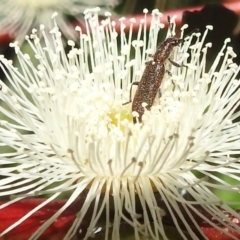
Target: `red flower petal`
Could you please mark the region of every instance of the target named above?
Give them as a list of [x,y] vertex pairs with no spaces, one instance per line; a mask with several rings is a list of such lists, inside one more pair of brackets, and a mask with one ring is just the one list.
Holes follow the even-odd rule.
[[[198,224],[198,225],[209,240],[232,240],[232,238],[221,231],[217,229],[212,226],[207,222],[203,220],[200,216],[190,209],[187,210],[190,211],[192,216]],[[200,205],[195,205],[195,209],[201,214],[224,231],[229,233],[230,235],[234,236],[238,239],[240,239],[240,232],[233,231],[230,227],[226,227],[214,219],[215,218]],[[174,221],[171,216],[170,212],[169,212],[167,207],[163,201],[159,201],[158,206],[162,209],[164,209],[166,214],[163,218],[165,225],[171,226],[175,226]],[[178,207],[181,211],[182,215],[184,216],[185,220],[189,225],[192,229],[194,231],[197,233],[198,231],[188,214],[184,208],[180,203]],[[232,223],[237,224],[240,228],[240,219],[238,219],[230,213],[223,209],[219,207],[219,209],[217,209],[223,211],[222,212]],[[185,226],[182,222],[182,219],[176,215],[174,216],[178,219],[178,223],[185,231]],[[237,214],[240,214],[240,210],[235,210]]]
[[[63,206],[67,202],[64,200],[56,200],[49,203],[33,214],[24,221],[23,222],[1,238],[0,239],[23,240],[27,239],[47,220]],[[26,199],[17,202],[6,207],[0,210],[0,232],[2,232],[17,221],[26,214],[40,204],[46,200],[44,199]],[[72,204],[46,229],[39,239],[56,239],[58,240],[63,239],[64,235],[65,235],[75,219],[76,215],[78,211],[76,204]],[[4,204],[6,202],[0,202],[0,205]]]
[[[208,238],[210,240],[232,240],[233,238],[229,236],[228,236],[222,232],[221,232],[218,230],[212,227],[203,227],[201,228],[204,233]],[[228,231],[228,229],[224,229],[229,232],[229,234],[231,234],[237,238],[240,239],[240,233],[235,232],[230,230]]]
[[1,45],[4,44],[8,44],[14,40],[13,36],[11,36],[8,34],[4,34],[0,33],[0,41]]

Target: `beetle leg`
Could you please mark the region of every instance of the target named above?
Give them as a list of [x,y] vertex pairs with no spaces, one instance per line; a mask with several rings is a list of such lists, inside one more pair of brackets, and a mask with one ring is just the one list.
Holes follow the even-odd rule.
[[168,59],[171,63],[171,64],[177,67],[188,67],[185,65],[177,63],[171,59],[170,58]]
[[172,74],[170,70],[166,70],[166,71],[169,76],[172,76]]
[[139,82],[133,82],[131,85],[129,95],[129,101],[125,103],[121,104],[123,105],[126,105],[132,102],[132,89],[133,85],[139,85]]

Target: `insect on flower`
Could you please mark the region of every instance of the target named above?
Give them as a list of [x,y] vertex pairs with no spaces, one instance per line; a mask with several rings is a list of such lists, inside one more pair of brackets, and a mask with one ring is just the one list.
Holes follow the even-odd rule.
[[[145,109],[150,110],[153,104],[163,79],[165,72],[166,72],[165,65],[166,60],[169,60],[171,64],[177,67],[183,67],[184,65],[179,64],[175,62],[171,59],[169,57],[174,47],[179,45],[183,40],[194,32],[199,31],[196,29],[187,35],[183,38],[174,38],[172,35],[161,43],[158,47],[155,53],[151,56],[154,58],[146,63],[146,67],[143,73],[141,80],[138,82],[133,82],[131,86],[130,93],[130,101],[123,105],[127,104],[131,102],[131,93],[133,85],[138,85],[138,87],[132,102],[132,112],[137,112],[139,117],[133,117],[133,123],[142,122],[142,116],[144,113]],[[168,20],[171,33],[172,31],[172,27],[170,22],[170,18],[168,15]],[[143,105],[143,102],[147,104],[145,108]]]
[[[131,82],[131,76],[139,76],[139,68],[156,42],[160,29],[159,25],[162,15],[158,10],[153,10],[151,14],[144,8],[144,19],[137,29],[137,41],[132,39],[133,27],[126,34],[126,18],[120,18],[120,32],[108,12],[105,20],[99,21],[98,9],[94,8],[85,11],[85,24],[88,29],[85,33],[80,27],[76,27],[79,37],[80,47],[75,46],[73,42],[65,39],[54,17],[51,33],[43,24],[38,31],[25,38],[31,56],[24,52],[17,42],[11,44],[18,60],[18,70],[9,59],[0,54],[0,67],[4,73],[7,84],[0,80],[0,84],[4,88],[0,92],[0,150],[0,194],[4,201],[0,203],[0,239],[29,239],[33,240],[48,239],[91,239],[120,240],[124,235],[136,239],[166,240],[170,238],[168,230],[174,230],[174,239],[208,239],[209,226],[218,237],[225,236],[229,239],[240,239],[240,213],[229,206],[238,208],[239,201],[225,200],[218,197],[216,193],[220,190],[228,194],[240,194],[239,159],[234,156],[240,155],[240,124],[238,120],[240,112],[236,111],[240,106],[240,82],[238,78],[240,67],[232,61],[236,55],[228,45],[229,39],[225,40],[222,48],[211,65],[207,66],[208,50],[211,44],[205,44],[205,39],[212,26],[207,26],[203,36],[197,34],[195,43],[191,36],[179,44],[180,62],[189,68],[177,68],[177,75],[162,83],[159,88],[163,92],[155,112],[154,105],[142,117],[143,126],[136,124],[129,118],[127,109],[121,109],[123,95],[129,92],[128,86]],[[234,185],[228,181],[229,177],[237,181]],[[149,29],[147,19],[149,15],[152,20]],[[57,197],[67,197],[56,204]],[[71,50],[65,52],[66,43]],[[185,199],[184,192],[190,197]]]

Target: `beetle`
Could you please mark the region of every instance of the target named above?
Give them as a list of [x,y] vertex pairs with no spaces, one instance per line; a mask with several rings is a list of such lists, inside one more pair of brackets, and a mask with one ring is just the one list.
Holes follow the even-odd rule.
[[[140,81],[132,83],[130,91],[130,101],[124,104],[124,105],[131,102],[131,91],[133,85],[138,85],[135,95],[132,102],[132,112],[137,112],[139,116],[137,117],[133,117],[133,123],[142,122],[142,116],[144,113],[145,109],[150,110],[159,91],[165,72],[166,72],[165,65],[166,60],[169,60],[174,66],[179,67],[185,66],[177,63],[170,59],[169,57],[174,47],[179,45],[188,36],[193,32],[187,35],[183,38],[170,37],[164,40],[157,48],[156,52],[152,55],[153,59],[147,62],[146,66]],[[147,104],[145,108],[143,107],[143,103]],[[167,18],[170,24],[170,17]],[[195,29],[194,32],[198,32],[198,29]]]

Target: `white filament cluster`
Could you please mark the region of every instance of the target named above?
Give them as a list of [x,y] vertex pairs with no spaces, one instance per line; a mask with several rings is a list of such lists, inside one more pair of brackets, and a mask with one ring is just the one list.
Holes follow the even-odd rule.
[[[112,228],[111,239],[120,239],[120,227],[121,221],[127,222],[134,228],[135,238],[148,237],[155,239],[167,239],[162,222],[163,211],[158,204],[159,197],[164,201],[179,232],[183,238],[187,239],[175,216],[178,215],[192,239],[197,239],[197,233],[190,227],[180,209],[179,204],[195,212],[201,218],[218,229],[218,225],[213,223],[194,208],[197,202],[219,223],[228,226],[230,222],[216,206],[220,204],[222,208],[239,218],[240,216],[229,208],[226,202],[221,201],[210,189],[224,189],[231,192],[239,192],[240,184],[233,187],[215,174],[217,172],[239,180],[239,160],[232,155],[240,154],[239,146],[240,138],[239,114],[236,110],[239,106],[239,88],[240,82],[236,77],[240,69],[231,61],[235,55],[226,42],[210,69],[206,70],[207,49],[210,45],[203,46],[204,38],[197,33],[185,40],[182,46],[176,49],[174,57],[188,67],[178,68],[171,66],[171,76],[165,75],[161,88],[161,98],[157,98],[151,111],[145,111],[142,124],[132,124],[131,104],[123,105],[128,99],[130,82],[139,81],[150,53],[155,51],[157,43],[157,36],[161,27],[162,14],[154,9],[149,35],[146,31],[146,17],[140,22],[137,39],[132,39],[132,28],[136,21],[132,20],[129,36],[125,32],[124,18],[120,19],[120,32],[116,32],[116,23],[111,21],[110,14],[106,13],[106,19],[99,23],[98,14],[99,9],[85,10],[86,34],[78,26],[79,38],[78,47],[73,41],[67,41],[71,49],[66,55],[57,23],[51,31],[52,39],[47,36],[43,25],[40,29],[40,35],[44,38],[42,43],[36,30],[26,39],[34,53],[35,60],[21,51],[16,43],[11,45],[15,48],[20,66],[19,70],[1,55],[0,64],[5,73],[10,85],[1,84],[0,98],[4,104],[0,106],[0,111],[5,118],[1,120],[0,135],[1,148],[0,161],[0,177],[0,196],[14,195],[15,199],[0,207],[4,207],[26,197],[52,194],[41,206],[57,198],[63,191],[73,191],[65,205],[36,231],[30,239],[37,239],[46,228],[80,195],[85,191],[86,199],[65,239],[70,239],[81,225],[91,204],[99,210],[93,212],[85,238],[91,235],[97,225],[101,214],[106,214],[106,238]],[[32,214],[34,210],[4,231],[0,236],[4,235]],[[188,201],[181,195],[179,190],[185,190],[196,201]],[[190,211],[186,211],[196,228],[201,232]],[[231,228],[240,232],[240,228],[231,222]],[[136,201],[139,200],[141,212],[136,211]],[[204,174],[204,178],[199,178],[193,172]],[[6,151],[6,145],[14,150],[10,153]],[[114,218],[110,219],[112,209],[114,209]],[[208,179],[216,181],[211,183]]]
[[49,31],[52,27],[52,23],[50,19],[53,13],[54,12],[58,12],[58,26],[63,34],[68,38],[72,38],[76,39],[77,34],[75,32],[69,17],[75,18],[75,21],[83,22],[83,18],[82,15],[85,9],[90,7],[101,6],[103,11],[102,13],[115,5],[119,4],[119,0],[93,0],[89,1],[83,0],[43,0],[39,1],[29,0],[0,0],[0,6],[1,4],[0,13],[1,16],[0,21],[0,26],[1,34],[7,34],[12,37],[15,37],[18,41],[22,43],[26,34],[30,34],[29,33],[33,27],[39,27],[39,24],[44,24]]

